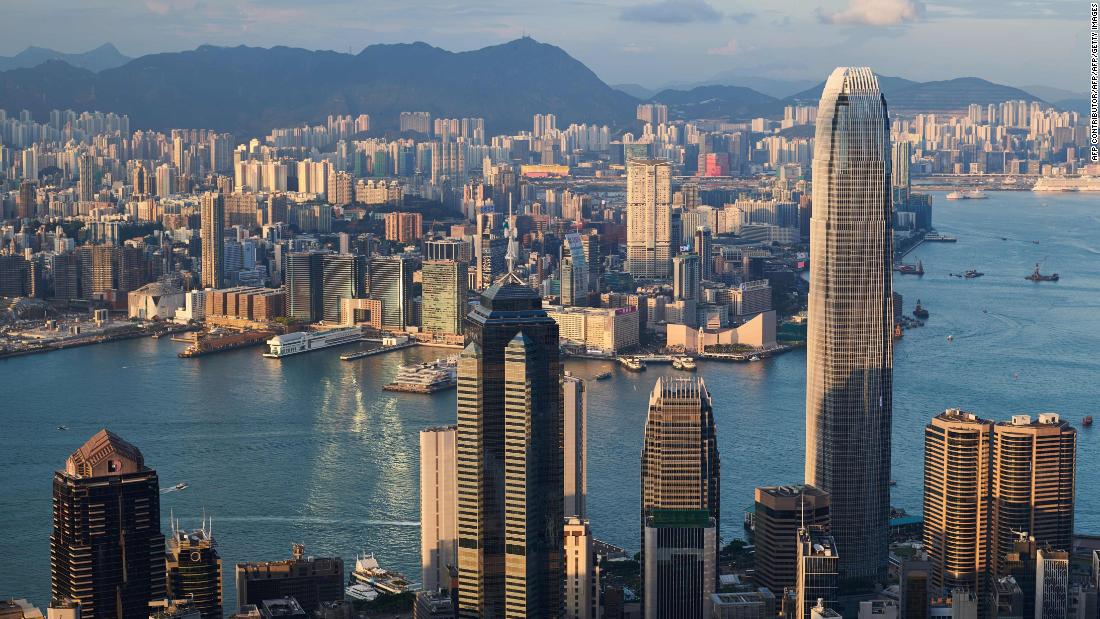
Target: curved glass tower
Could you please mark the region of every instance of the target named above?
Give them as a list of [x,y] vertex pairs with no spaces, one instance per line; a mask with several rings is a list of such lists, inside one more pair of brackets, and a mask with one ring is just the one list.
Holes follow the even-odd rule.
[[887,570],[892,401],[892,246],[889,123],[886,103],[873,72],[867,68],[837,68],[826,82],[818,109],[814,155],[810,255],[811,268],[808,311],[806,482],[831,493],[831,531],[837,546],[841,579],[872,581],[883,579]]

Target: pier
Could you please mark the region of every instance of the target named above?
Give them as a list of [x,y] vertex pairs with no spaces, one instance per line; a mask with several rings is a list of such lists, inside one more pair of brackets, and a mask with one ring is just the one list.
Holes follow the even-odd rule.
[[400,344],[385,346],[369,350],[346,354],[339,357],[343,361],[352,361],[375,355],[386,353],[402,349],[411,347],[416,345],[416,341],[410,340]]

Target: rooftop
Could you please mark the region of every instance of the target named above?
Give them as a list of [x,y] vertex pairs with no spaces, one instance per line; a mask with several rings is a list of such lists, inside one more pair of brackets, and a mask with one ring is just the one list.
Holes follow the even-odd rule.
[[66,472],[70,475],[81,477],[93,477],[137,472],[145,469],[143,455],[138,448],[106,429],[101,429],[69,457],[66,463]]

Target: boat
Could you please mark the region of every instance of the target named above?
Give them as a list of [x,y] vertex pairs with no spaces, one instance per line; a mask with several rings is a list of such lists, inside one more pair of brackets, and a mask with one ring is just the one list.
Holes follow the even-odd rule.
[[1048,275],[1041,274],[1040,265],[1036,263],[1034,272],[1024,278],[1033,282],[1050,281],[1059,281],[1059,275],[1055,273]]
[[607,380],[612,377],[612,373],[609,371],[605,371],[594,376],[595,380],[600,381]]
[[57,428],[58,431],[67,431],[68,429],[68,427],[63,425],[59,426]]
[[372,602],[379,597],[379,592],[371,586],[359,583],[348,586],[345,590],[345,598],[359,601]]
[[401,366],[393,382],[384,385],[383,389],[389,391],[412,393],[422,393],[429,394],[457,387],[457,356],[446,358],[410,366]]
[[1093,417],[1091,415],[1085,416],[1082,421],[1082,425],[1085,427],[1089,427],[1092,425],[1093,421]]
[[924,270],[922,261],[918,260],[917,264],[897,263],[894,268],[895,271],[902,274],[909,274],[922,275],[924,274]]
[[921,304],[919,298],[913,311],[913,315],[917,318],[922,319],[926,319],[930,316],[928,310],[924,308]]
[[971,191],[965,193],[965,199],[986,199],[988,197],[984,191],[980,189],[975,190]]
[[406,577],[399,573],[385,570],[379,564],[373,553],[367,553],[361,556],[357,555],[355,566],[350,578],[349,585],[345,592],[357,585],[364,585],[354,593],[369,596],[367,589],[373,590],[377,594],[386,594],[395,595],[410,591],[411,584]]
[[954,340],[954,336],[952,335],[948,335],[946,338],[948,342],[952,342]]
[[361,341],[363,337],[361,329],[357,327],[325,331],[304,331],[278,335],[266,341],[270,351],[262,356],[268,358],[280,358],[288,356]]
[[966,271],[962,276],[967,279],[972,279],[980,277],[985,273],[972,269]]
[[946,235],[933,231],[926,234],[924,238],[924,242],[930,242],[953,243],[957,242],[957,238],[952,236]]
[[966,195],[962,192],[957,191],[953,191],[946,195],[946,199],[951,200],[959,200],[966,199]]
[[177,491],[183,490],[189,487],[189,484],[186,482],[181,482],[172,487],[172,488]]
[[903,331],[901,324],[896,324],[895,326],[894,333],[893,337],[896,339],[900,339],[904,336]]
[[647,370],[645,362],[640,359],[633,357],[625,357],[621,359],[621,361],[625,368],[629,370],[638,372]]
[[761,357],[755,354],[749,357],[749,361],[752,362],[760,361]]
[[697,368],[695,361],[691,357],[685,356],[681,356],[673,358],[672,364],[674,369],[686,371],[695,371]]

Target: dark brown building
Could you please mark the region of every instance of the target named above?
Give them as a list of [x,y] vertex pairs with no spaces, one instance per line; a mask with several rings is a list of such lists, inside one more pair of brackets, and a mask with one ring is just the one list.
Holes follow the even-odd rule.
[[754,542],[756,549],[756,581],[760,586],[769,588],[778,598],[785,589],[796,585],[798,531],[800,527],[820,527],[827,532],[829,523],[829,495],[816,487],[803,485],[789,485],[755,488],[755,527]]
[[142,454],[136,447],[105,429],[97,433],[67,459],[65,469],[55,472],[53,487],[53,528],[51,536],[51,595],[54,600],[69,599],[79,602],[81,619],[148,619],[149,601],[165,597],[165,576],[164,537],[160,532],[159,481],[155,471],[145,466]]

